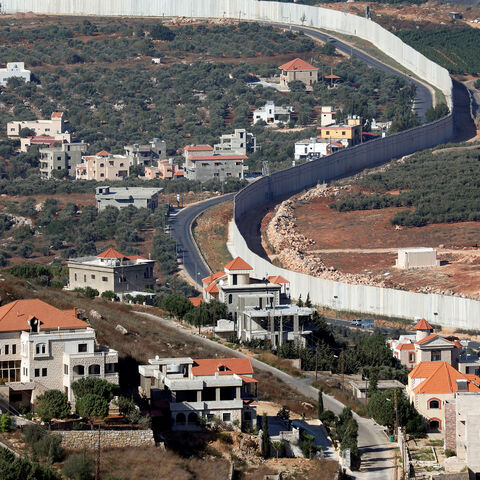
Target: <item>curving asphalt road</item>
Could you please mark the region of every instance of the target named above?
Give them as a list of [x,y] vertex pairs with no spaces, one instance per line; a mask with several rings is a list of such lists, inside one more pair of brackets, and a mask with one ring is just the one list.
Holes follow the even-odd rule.
[[403,78],[416,86],[416,95],[413,107],[414,111],[423,123],[425,120],[425,112],[433,105],[432,91],[424,84],[407,74],[401,72],[385,64],[350,45],[345,43],[338,39],[328,34],[321,33],[317,30],[306,27],[288,26],[284,24],[273,24],[269,23],[268,25],[283,28],[290,28],[295,31],[302,31],[312,37],[324,42],[334,39],[333,44],[339,51],[357,58],[371,67],[375,68],[389,74],[392,74]]
[[202,257],[191,234],[191,226],[196,217],[207,209],[225,201],[232,199],[235,194],[231,193],[220,197],[216,197],[190,206],[181,210],[176,214],[170,216],[169,221],[171,232],[176,241],[178,257],[183,264],[183,268],[193,281],[197,284],[199,288],[202,288],[201,279],[208,276],[211,272]]

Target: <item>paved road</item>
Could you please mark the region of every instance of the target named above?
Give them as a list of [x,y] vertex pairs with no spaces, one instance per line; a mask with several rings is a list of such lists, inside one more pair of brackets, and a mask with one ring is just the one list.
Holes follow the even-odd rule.
[[[365,419],[354,414],[359,426],[359,446],[362,456],[362,464],[361,471],[352,473],[353,478],[371,480],[388,480],[392,478],[393,472],[392,447],[383,431],[383,427],[378,426],[372,419]],[[318,399],[318,390],[311,386],[315,376],[307,375],[303,378],[293,377],[284,372],[255,359],[250,358],[254,369],[264,371],[283,381],[298,392],[315,401]],[[181,334],[188,337],[188,341],[205,345],[223,352],[233,357],[248,357],[241,353],[203,337],[187,332],[174,321],[161,318],[152,314],[138,312],[138,314],[169,328],[174,328]],[[324,407],[338,414],[342,411],[344,405],[332,397],[324,394]]]
[[[333,44],[339,51],[357,58],[368,65],[381,71],[401,77],[416,86],[416,97],[414,103],[413,109],[417,114],[421,121],[425,121],[425,113],[432,105],[432,91],[422,83],[407,74],[402,73],[359,50],[352,46],[345,43],[335,38]],[[321,33],[317,30],[305,27],[291,26],[291,30],[302,31],[312,37],[325,42],[333,36]],[[287,26],[283,24],[268,24],[286,29]]]
[[188,274],[198,285],[201,289],[201,279],[209,275],[210,271],[199,252],[197,247],[191,235],[191,225],[195,218],[205,210],[213,206],[233,198],[234,193],[216,197],[190,206],[181,210],[176,214],[170,217],[169,222],[171,228],[171,232],[177,243],[177,251],[184,268]]

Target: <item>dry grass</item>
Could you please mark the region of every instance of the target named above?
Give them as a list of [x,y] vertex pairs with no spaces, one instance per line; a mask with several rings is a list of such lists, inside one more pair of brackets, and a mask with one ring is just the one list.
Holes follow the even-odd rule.
[[223,268],[232,258],[227,248],[226,244],[228,240],[228,225],[233,215],[233,201],[229,201],[213,207],[207,210],[198,217],[194,225],[193,231],[196,242],[200,249],[205,260],[209,266],[214,272],[222,270]]
[[184,459],[173,451],[153,447],[110,449],[102,451],[101,464],[101,479],[112,474],[122,480],[190,480],[194,479],[215,480],[223,480],[228,478],[229,463],[226,459],[209,457],[205,459],[192,458]]

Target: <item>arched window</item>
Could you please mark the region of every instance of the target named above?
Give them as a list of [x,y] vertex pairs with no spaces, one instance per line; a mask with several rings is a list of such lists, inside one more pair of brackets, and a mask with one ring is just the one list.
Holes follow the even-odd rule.
[[84,375],[85,371],[85,367],[82,365],[77,365],[73,367],[73,371],[75,375]]
[[181,413],[178,413],[176,417],[176,424],[179,425],[185,425],[186,423],[186,419],[185,414]]
[[435,398],[436,399],[430,399],[428,402],[428,408],[431,409],[439,409],[441,408],[441,404],[440,400]]
[[198,415],[196,413],[192,412],[188,414],[188,423],[191,424],[198,424]]
[[88,371],[89,375],[99,375],[100,373],[100,365],[96,364],[89,366]]
[[229,294],[228,299],[228,303],[231,304],[232,304],[233,299],[233,295],[231,294]]
[[37,344],[36,345],[36,354],[45,354],[46,352],[46,344],[44,343],[39,343]]

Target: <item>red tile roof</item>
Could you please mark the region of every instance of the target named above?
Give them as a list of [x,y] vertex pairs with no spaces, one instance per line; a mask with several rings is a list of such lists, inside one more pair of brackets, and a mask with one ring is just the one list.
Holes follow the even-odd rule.
[[191,297],[187,299],[192,303],[193,306],[198,306],[204,302],[203,298],[201,297]]
[[60,310],[38,299],[26,299],[15,301],[0,307],[0,332],[29,331],[30,327],[28,321],[36,317],[40,322],[40,330],[45,329],[57,329],[84,328],[89,327],[87,323],[77,318],[76,309],[68,310]]
[[54,118],[61,118],[63,116],[63,112],[53,112],[51,116],[52,120]]
[[282,276],[278,275],[276,276],[268,276],[267,279],[272,283],[281,284],[285,284],[290,283],[289,281]]
[[207,277],[206,277],[203,279],[202,280],[203,283],[209,284],[213,281],[226,275],[224,271],[220,271],[220,272],[213,273]]
[[420,345],[429,341],[437,337],[440,337],[436,334],[431,334],[421,340],[417,342],[415,343],[419,345]]
[[421,319],[413,328],[416,330],[433,330],[433,328],[425,319]]
[[324,78],[329,79],[339,79],[342,77],[332,74],[328,74],[330,75],[325,75]]
[[[234,374],[241,375],[252,375],[254,372],[249,358],[215,358],[213,359],[195,359],[192,369],[193,375],[214,375],[217,373],[220,375],[230,375]],[[218,369],[222,367],[222,371]]]
[[110,248],[105,251],[97,255],[97,257],[102,258],[114,258],[123,259],[127,258],[128,259],[129,258],[116,250],[112,248]]
[[108,151],[104,150],[100,151],[95,155],[98,157],[107,157],[111,154]]
[[186,146],[184,149],[184,151],[213,151],[213,147],[212,147],[209,145],[200,145],[196,146],[190,145],[192,146]]
[[413,350],[415,349],[415,345],[412,343],[401,343],[403,344],[398,344],[396,348],[394,349],[399,350]]
[[[413,378],[425,378],[425,380],[414,389],[414,393],[429,394],[445,394],[458,392],[457,380],[467,380],[467,392],[480,392],[480,378],[474,375],[464,375],[446,362],[422,362],[410,372],[409,376]],[[423,364],[428,364],[423,366]]]
[[219,293],[219,291],[218,287],[216,283],[212,283],[212,284],[205,288],[205,291],[209,293]]
[[253,268],[241,258],[240,257],[236,257],[235,259],[230,262],[226,265],[224,266],[225,270],[235,271],[236,270],[253,270]]
[[287,71],[309,70],[318,70],[318,68],[313,66],[305,61],[299,58],[294,59],[280,66],[279,69]]

